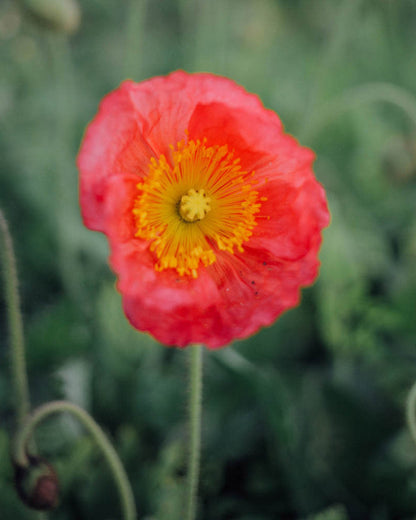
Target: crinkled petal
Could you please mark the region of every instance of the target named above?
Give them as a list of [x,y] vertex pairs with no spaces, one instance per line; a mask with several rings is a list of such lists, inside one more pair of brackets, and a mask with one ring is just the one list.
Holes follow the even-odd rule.
[[308,251],[304,256],[294,261],[286,260],[274,256],[270,249],[260,249],[250,244],[243,253],[232,255],[228,253],[218,252],[218,263],[201,270],[199,278],[180,277],[173,271],[155,272],[154,260],[145,241],[134,237],[135,225],[132,216],[132,202],[136,187],[136,177],[127,175],[112,178],[108,185],[107,207],[106,212],[112,254],[110,260],[112,267],[119,275],[117,286],[123,296],[123,304],[127,317],[136,328],[151,332],[158,340],[167,345],[185,346],[191,343],[202,343],[213,349],[226,345],[235,338],[242,338],[254,333],[262,326],[270,324],[285,310],[298,304],[300,287],[310,284],[316,276],[319,263],[316,257],[322,237],[318,229],[311,234]]
[[[111,251],[110,263],[118,277],[117,286],[122,295],[125,313],[135,328],[149,332],[166,345],[186,346],[192,343],[203,343],[212,349],[224,346],[236,338],[243,338],[272,323],[282,312],[298,304],[301,287],[311,284],[317,275],[319,265],[318,256],[322,228],[328,224],[329,216],[323,189],[316,180],[312,170],[313,152],[300,146],[295,139],[284,133],[278,116],[263,106],[260,100],[230,80],[207,74],[189,74],[179,71],[166,77],[155,78],[138,84],[127,81],[103,100],[96,117],[88,127],[78,159],[80,173],[80,200],[85,224],[91,228],[105,232],[109,240]],[[258,191],[261,205],[251,237],[243,244],[243,251],[226,252],[213,245],[217,260],[211,265],[198,267],[198,277],[180,276],[175,269],[155,270],[156,257],[147,240],[138,237],[133,210],[138,194],[137,184],[147,176],[151,158],[158,160],[161,154],[171,161],[171,147],[186,138],[203,142],[208,146],[226,145],[240,161],[242,170],[252,175],[252,189]]]
[[242,169],[248,172],[254,172],[253,184],[263,198],[261,215],[250,242],[251,246],[269,250],[278,257],[284,259],[303,257],[308,251],[311,231],[314,227],[319,230],[328,225],[328,213],[324,190],[315,179],[312,169],[312,163],[315,157],[312,151],[299,145],[294,138],[283,133],[278,117],[271,111],[263,110],[258,114],[242,109],[236,109],[231,112],[226,106],[218,103],[212,103],[208,105],[197,105],[190,123],[190,137],[196,139],[207,139],[208,144],[229,145],[235,152],[235,156],[241,160]]
[[151,157],[158,157],[162,154],[169,155],[170,147],[186,137],[191,118],[198,104],[224,103],[228,108],[258,111],[263,109],[278,127],[280,123],[279,118],[270,111],[265,111],[259,99],[228,79],[208,74],[189,75],[182,71],[177,71],[168,76],[155,78],[139,83],[128,81],[123,82],[120,87],[109,94],[101,102],[98,113],[87,129],[77,161],[78,168],[82,173],[80,181],[80,200],[85,226],[100,231],[105,231],[101,219],[101,206],[103,202],[103,184],[107,177],[124,173],[132,173],[142,177],[146,173]]

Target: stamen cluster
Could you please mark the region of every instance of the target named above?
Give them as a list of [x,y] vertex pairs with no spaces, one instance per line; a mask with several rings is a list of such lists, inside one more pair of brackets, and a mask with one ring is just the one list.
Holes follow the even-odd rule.
[[258,192],[252,189],[253,174],[242,171],[239,159],[234,157],[226,145],[220,146],[206,146],[206,141],[180,141],[176,148],[172,148],[169,162],[163,154],[157,160],[152,157],[147,177],[137,185],[139,192],[133,211],[136,219],[137,229],[136,236],[150,242],[150,249],[156,256],[155,267],[157,271],[172,268],[176,270],[180,276],[189,275],[197,278],[199,265],[208,266],[216,261],[216,251],[221,250],[233,254],[235,250],[243,251],[242,244],[248,240],[256,223],[255,215],[260,211],[261,204]]

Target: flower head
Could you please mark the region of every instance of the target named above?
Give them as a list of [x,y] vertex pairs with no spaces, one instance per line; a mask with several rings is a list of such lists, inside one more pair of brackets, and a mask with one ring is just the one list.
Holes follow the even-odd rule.
[[234,339],[247,337],[262,326],[269,325],[285,310],[298,304],[301,287],[312,283],[317,275],[319,263],[317,256],[321,240],[321,231],[328,223],[329,217],[324,191],[315,178],[311,167],[315,154],[284,133],[278,115],[264,108],[259,99],[228,79],[208,74],[189,74],[179,71],[165,77],[158,77],[139,83],[127,81],[103,99],[96,116],[88,128],[78,157],[81,208],[85,226],[106,233],[111,247],[110,264],[118,276],[118,285],[127,317],[136,329],[148,331],[166,345],[185,346],[192,343],[203,343],[212,349],[222,346]]

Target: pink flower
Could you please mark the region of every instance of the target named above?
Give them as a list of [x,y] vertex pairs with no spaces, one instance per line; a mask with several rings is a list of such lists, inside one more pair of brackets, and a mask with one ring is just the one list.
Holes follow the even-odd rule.
[[312,172],[313,153],[284,132],[278,116],[264,107],[259,99],[228,79],[208,74],[189,74],[179,71],[164,77],[158,77],[139,83],[127,81],[103,99],[96,117],[88,127],[78,158],[80,174],[80,201],[85,226],[107,234],[111,250],[110,264],[118,277],[117,286],[122,295],[125,313],[134,327],[149,332],[162,343],[181,347],[200,342],[211,348],[217,348],[254,333],[262,326],[269,325],[284,311],[298,304],[301,287],[311,284],[316,279],[319,263],[317,256],[321,241],[321,230],[328,224],[329,216],[324,191]]

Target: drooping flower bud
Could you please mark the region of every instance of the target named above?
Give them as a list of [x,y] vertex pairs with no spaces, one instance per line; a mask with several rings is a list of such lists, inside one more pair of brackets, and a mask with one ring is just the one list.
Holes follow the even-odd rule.
[[80,24],[81,14],[79,5],[77,0],[21,0],[21,4],[25,10],[41,24],[59,32],[70,34],[76,31]]
[[28,455],[29,464],[25,466],[14,463],[15,475],[15,486],[21,500],[29,507],[33,509],[46,511],[53,509],[57,506],[59,497],[59,483],[57,475],[52,466],[42,458],[36,456]]

